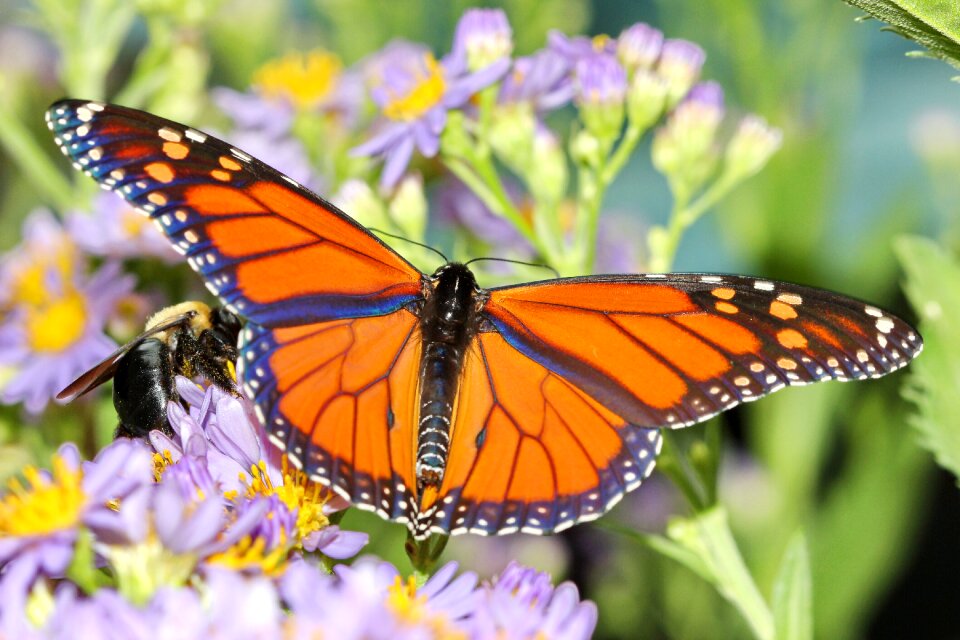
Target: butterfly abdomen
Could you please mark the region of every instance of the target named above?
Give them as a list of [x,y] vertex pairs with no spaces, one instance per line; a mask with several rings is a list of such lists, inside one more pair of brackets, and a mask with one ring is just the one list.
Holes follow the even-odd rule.
[[449,451],[452,414],[465,354],[477,326],[475,296],[477,289],[474,277],[467,267],[459,264],[447,264],[434,274],[435,286],[423,309],[420,322],[423,343],[420,373],[420,388],[416,468],[417,484],[438,486],[441,482]]

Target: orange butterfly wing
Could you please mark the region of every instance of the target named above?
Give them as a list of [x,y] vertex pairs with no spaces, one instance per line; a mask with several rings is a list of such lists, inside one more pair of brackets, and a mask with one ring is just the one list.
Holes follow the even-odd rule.
[[577,522],[598,518],[651,473],[662,442],[659,430],[631,426],[574,385],[515,350],[496,331],[478,334],[467,356],[453,423],[450,452],[442,484],[437,494],[423,496],[417,533],[436,532],[493,534],[558,532]]
[[75,166],[152,218],[225,305],[245,318],[265,326],[289,326],[346,317],[378,315],[392,312],[421,297],[421,272],[331,204],[260,161],[214,137],[150,114],[120,106],[66,99],[51,106],[46,119],[62,151],[73,160]]
[[512,347],[565,378],[632,424],[650,427],[683,426],[699,422],[742,401],[750,401],[784,387],[828,379],[846,380],[880,376],[903,366],[923,348],[919,336],[903,320],[859,301],[823,290],[741,276],[671,274],[667,276],[606,276],[570,279],[493,289],[483,313]]
[[243,331],[241,366],[247,394],[254,399],[260,420],[268,427],[271,441],[283,450],[297,467],[305,469],[312,477],[361,508],[374,511],[385,518],[406,522],[416,510],[413,495],[416,485],[413,474],[420,347],[418,319],[406,309],[388,315],[330,321],[294,327],[269,329],[252,325]]

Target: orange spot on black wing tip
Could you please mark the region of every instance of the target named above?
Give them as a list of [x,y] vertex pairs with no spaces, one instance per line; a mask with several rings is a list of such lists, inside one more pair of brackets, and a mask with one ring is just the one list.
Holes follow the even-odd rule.
[[735,290],[725,287],[722,287],[711,290],[712,295],[723,300],[731,300],[735,295]]
[[215,179],[223,182],[227,182],[231,180],[231,176],[230,172],[224,170],[218,169],[210,171],[210,175]]
[[175,175],[174,171],[168,164],[160,162],[155,162],[146,165],[144,168],[145,173],[152,178],[162,183],[169,183],[174,179]]
[[234,171],[238,171],[242,168],[240,164],[233,159],[228,156],[220,156],[219,161],[220,165],[225,169]]
[[181,142],[164,142],[162,149],[164,154],[168,157],[175,160],[181,160],[187,157],[189,153],[189,146]]
[[792,349],[795,348],[805,348],[807,345],[807,340],[805,336],[799,332],[793,329],[788,328],[780,331],[777,335],[777,339],[783,347]]
[[797,312],[792,306],[778,300],[774,300],[770,305],[769,310],[770,314],[778,318],[785,320],[789,320],[797,317]]
[[730,314],[735,314],[739,312],[739,308],[736,306],[727,302],[717,302],[714,307],[719,311],[723,313]]

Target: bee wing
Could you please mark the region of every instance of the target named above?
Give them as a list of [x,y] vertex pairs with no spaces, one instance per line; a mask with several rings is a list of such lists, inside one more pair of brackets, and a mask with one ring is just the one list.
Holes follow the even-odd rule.
[[62,401],[71,401],[89,392],[113,377],[122,358],[130,351],[147,339],[166,330],[182,325],[187,322],[194,316],[196,312],[188,312],[169,319],[152,327],[119,348],[109,356],[82,374],[57,394],[56,399]]

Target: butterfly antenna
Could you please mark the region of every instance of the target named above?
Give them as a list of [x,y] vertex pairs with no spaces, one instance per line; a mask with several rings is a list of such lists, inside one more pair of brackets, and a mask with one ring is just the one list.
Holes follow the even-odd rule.
[[547,264],[535,263],[503,258],[491,257],[481,257],[472,259],[465,263],[465,265],[480,261],[497,261],[510,263],[539,268],[549,269],[554,274],[556,278],[560,278],[561,276],[558,270]]
[[450,262],[448,258],[439,250],[426,244],[395,234],[376,228],[368,227],[368,230],[375,233],[395,239],[402,240],[433,252],[440,256],[445,262]]

